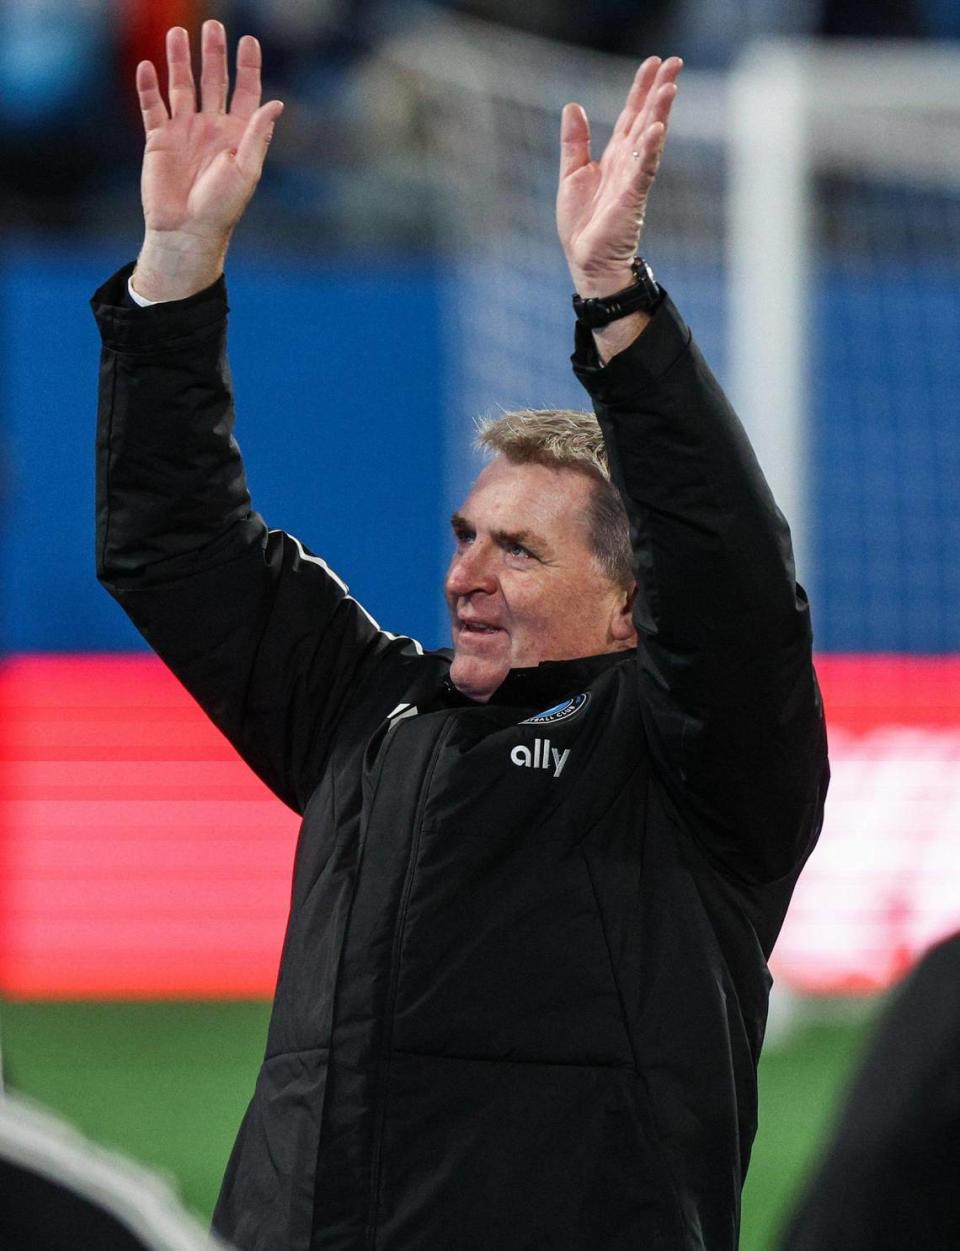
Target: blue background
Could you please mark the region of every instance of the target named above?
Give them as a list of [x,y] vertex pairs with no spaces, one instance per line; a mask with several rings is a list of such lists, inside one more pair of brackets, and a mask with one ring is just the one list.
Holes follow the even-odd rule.
[[[239,258],[230,266],[231,356],[239,410],[238,430],[256,505],[271,525],[288,529],[325,557],[385,628],[414,634],[430,647],[448,642],[439,584],[450,548],[444,500],[445,376],[441,266],[431,260],[367,252],[294,268]],[[880,276],[828,269],[819,276],[812,345],[814,620],[820,650],[942,652],[960,649],[960,404],[960,271],[938,262]],[[2,373],[0,377],[5,533],[0,566],[4,592],[0,645],[4,651],[101,651],[139,648],[141,641],[93,577],[93,447],[98,339],[86,300],[125,257],[104,252],[8,245],[0,256]],[[674,274],[671,287],[722,379],[722,274],[703,270]]]
[[[230,265],[230,356],[238,402],[238,438],[244,453],[255,505],[271,526],[287,529],[326,559],[385,628],[414,634],[429,646],[447,644],[439,590],[448,547],[448,522],[443,518],[438,285],[431,265],[380,257],[354,258],[286,271],[249,262]],[[4,601],[1,638],[3,651],[127,650],[143,644],[94,577],[93,449],[99,338],[87,301],[94,290],[125,258],[114,254],[8,248],[2,262],[2,379],[0,389],[6,507],[2,567]]]

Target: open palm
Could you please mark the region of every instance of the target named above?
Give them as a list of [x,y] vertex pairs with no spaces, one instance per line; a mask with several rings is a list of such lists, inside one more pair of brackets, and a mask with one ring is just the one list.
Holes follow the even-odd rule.
[[647,199],[657,172],[682,62],[676,56],[663,61],[651,56],[640,66],[606,149],[599,160],[591,160],[589,122],[581,105],[567,104],[562,117],[560,179],[557,202],[557,229],[577,289],[581,295],[608,294],[627,285],[646,210]]
[[137,87],[146,136],[141,188],[147,234],[193,238],[197,246],[224,247],[257,186],[275,121],[284,107],[278,100],[261,105],[261,55],[258,40],[246,35],[238,43],[235,89],[227,109],[229,83],[225,29],[217,21],[204,22],[201,50],[202,67],[199,108],[190,57],[189,37],[183,28],[168,30],[166,46],[169,90],[169,109],[161,94],[155,65],[143,61],[137,69]]

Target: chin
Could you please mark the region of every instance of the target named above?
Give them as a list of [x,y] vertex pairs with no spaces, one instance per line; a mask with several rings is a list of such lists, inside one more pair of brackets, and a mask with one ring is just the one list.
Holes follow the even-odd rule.
[[486,702],[503,682],[509,672],[509,665],[500,665],[470,657],[455,655],[450,671],[450,679],[456,689],[469,698],[479,702]]

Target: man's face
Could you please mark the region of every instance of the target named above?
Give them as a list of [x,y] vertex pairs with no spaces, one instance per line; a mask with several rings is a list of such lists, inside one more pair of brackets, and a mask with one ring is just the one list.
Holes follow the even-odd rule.
[[593,484],[585,474],[570,469],[513,463],[500,456],[484,468],[452,523],[457,546],[445,578],[445,593],[451,617],[455,653],[450,679],[461,692],[478,701],[487,701],[513,668],[534,666],[545,660],[564,660],[623,649],[636,645],[628,595],[601,570],[588,541],[588,505]]

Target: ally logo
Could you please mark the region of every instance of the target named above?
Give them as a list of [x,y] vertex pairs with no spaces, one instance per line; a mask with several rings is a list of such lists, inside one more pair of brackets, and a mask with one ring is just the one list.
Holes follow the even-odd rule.
[[552,769],[554,779],[559,777],[570,755],[570,748],[566,748],[561,751],[552,747],[550,740],[537,738],[534,742],[532,748],[522,744],[514,746],[510,754],[511,762],[518,766],[539,769]]

